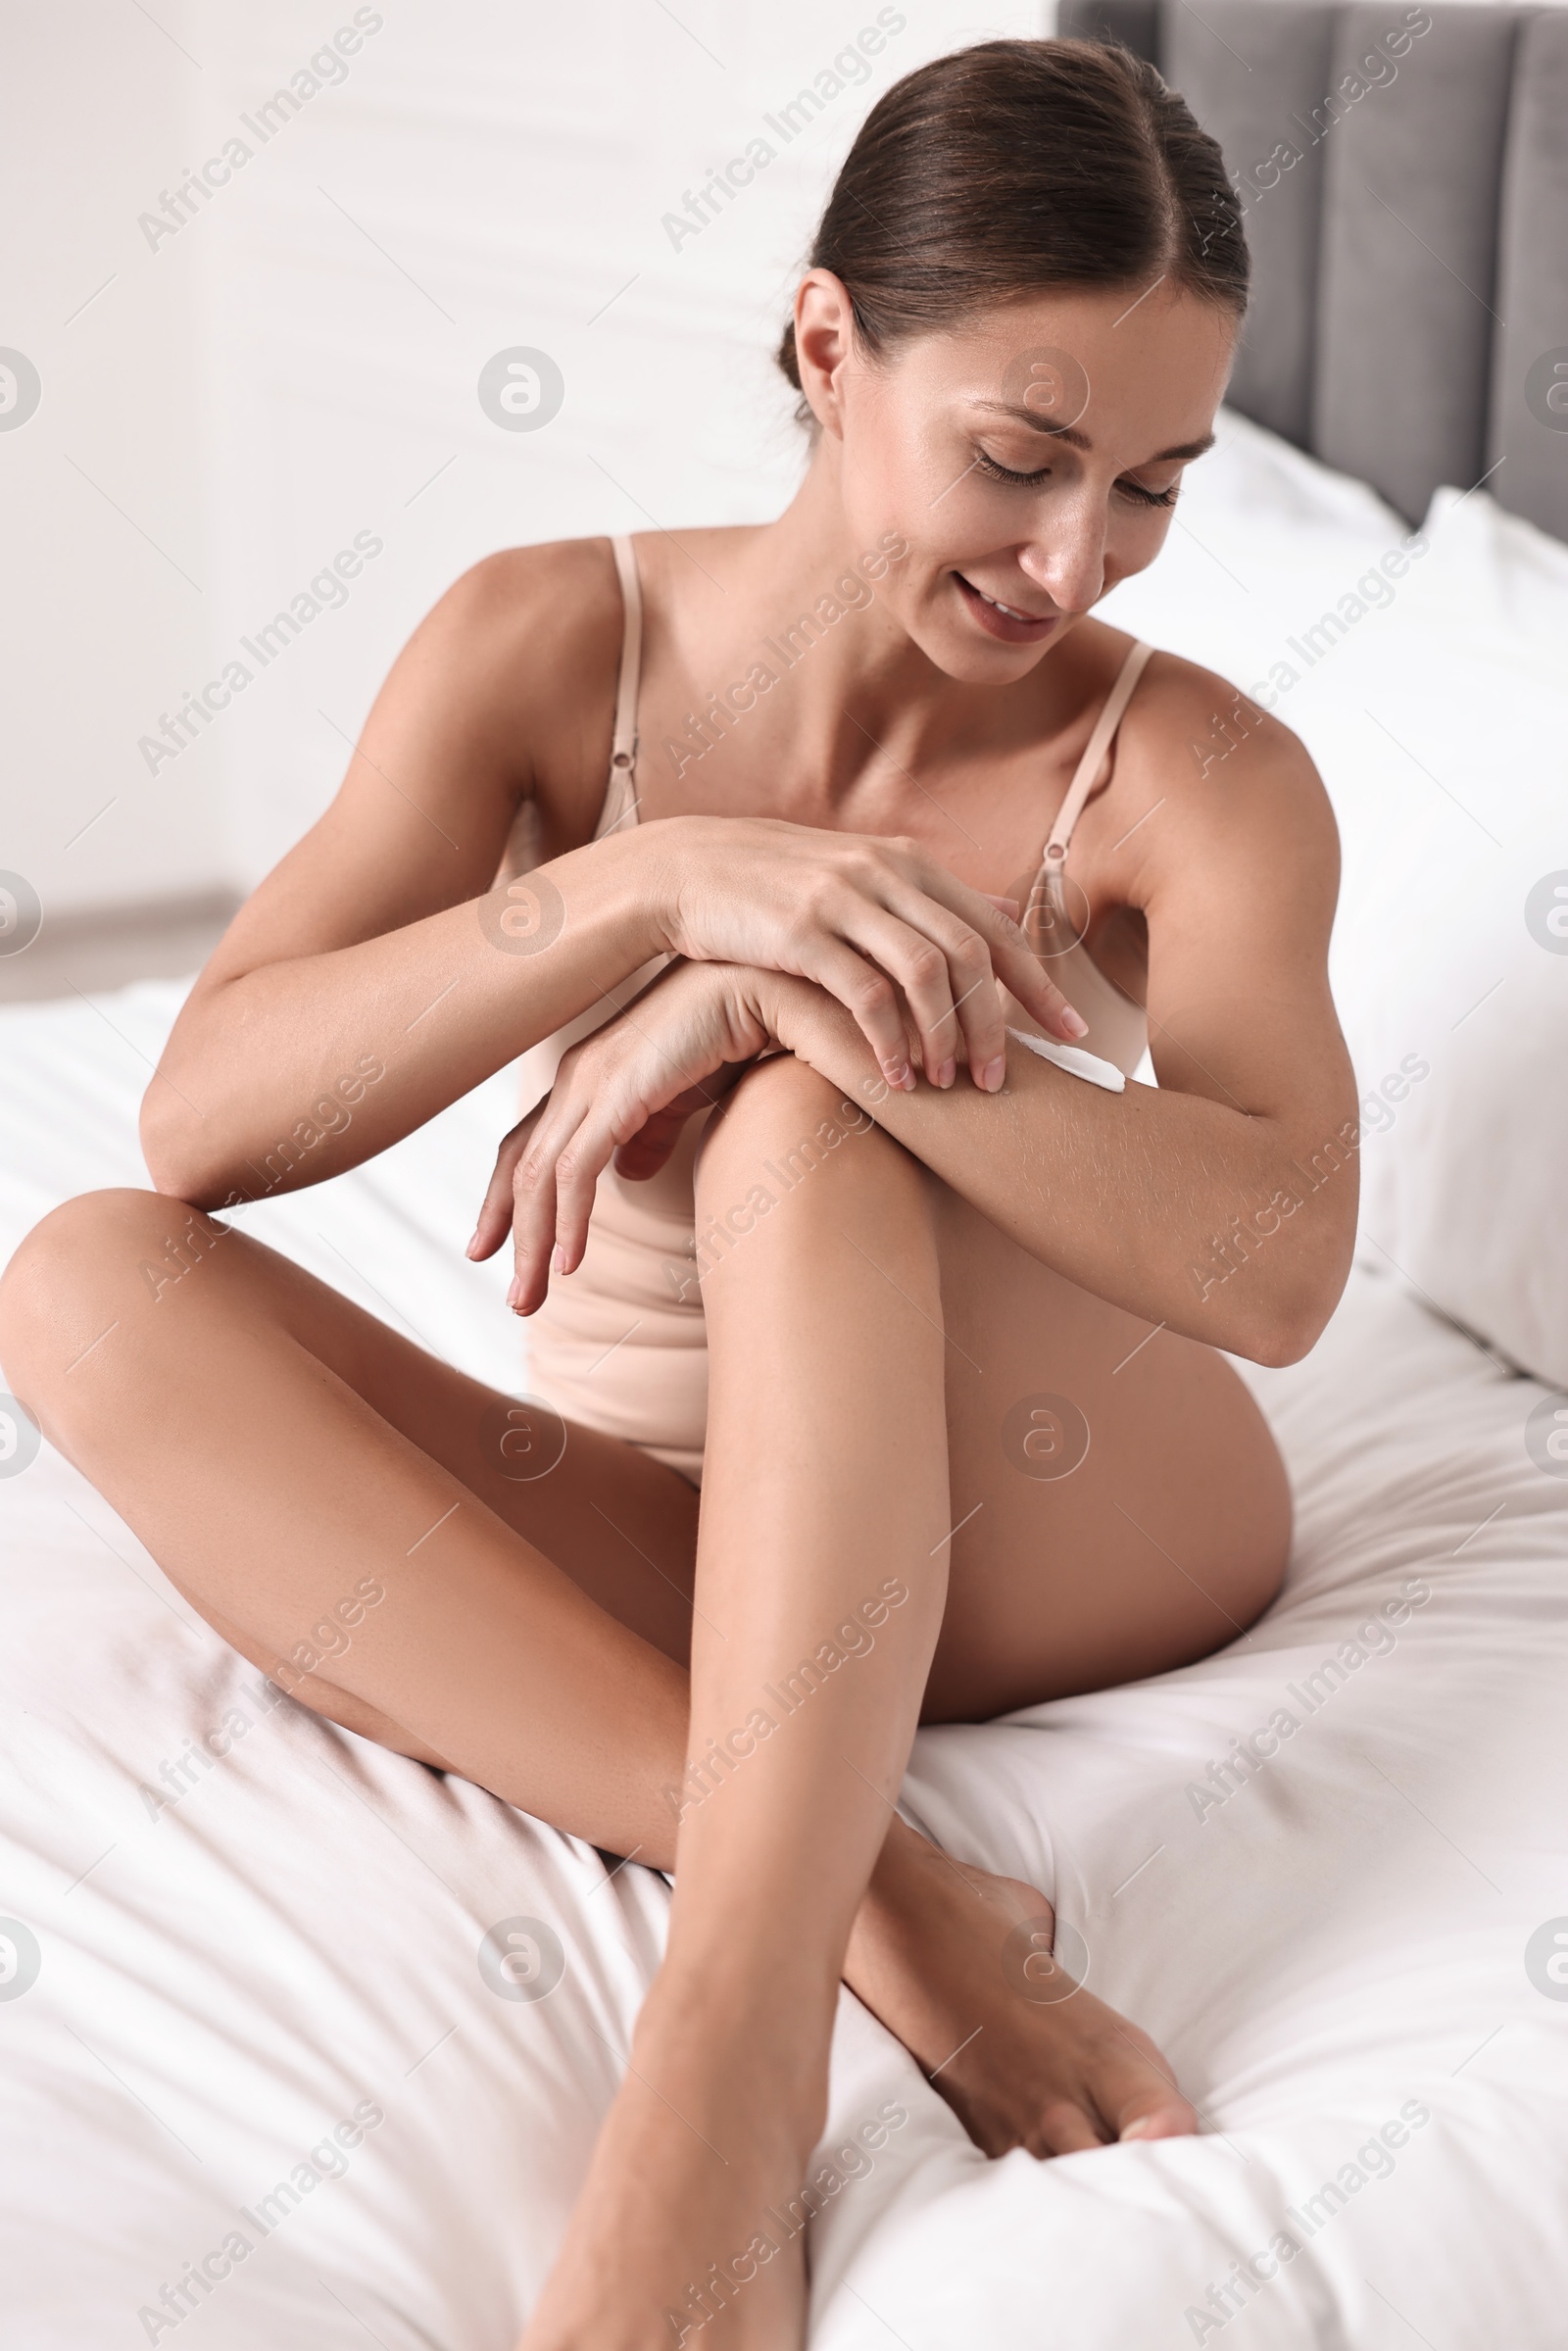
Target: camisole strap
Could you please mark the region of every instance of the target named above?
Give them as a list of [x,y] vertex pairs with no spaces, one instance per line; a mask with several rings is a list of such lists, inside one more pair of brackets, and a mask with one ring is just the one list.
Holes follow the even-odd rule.
[[1100,775],[1108,749],[1153,648],[1139,640],[1130,649],[1097,721],[1046,843],[1042,857],[1048,868],[1060,866],[1079,815]]
[[637,718],[641,661],[642,603],[639,572],[633,544],[628,536],[615,536],[612,542],[623,601],[623,630],[612,759],[613,766],[634,768],[637,745]]
[[621,535],[611,539],[622,598],[623,625],[612,752],[606,798],[594,838],[601,838],[624,823],[637,821],[636,764],[642,636],[642,595],[635,552],[631,538]]
[[[1083,943],[1090,908],[1082,891],[1075,889],[1069,902],[1066,866],[1067,847],[1080,813],[1101,775],[1110,745],[1152,648],[1136,641],[1129,651],[1097,720],[1051,831],[1021,915],[1023,931],[1089,1026],[1088,1051],[1129,1075],[1137,1067],[1148,1043],[1147,1012],[1101,971]],[[1024,1014],[1025,1028],[1035,1024]]]

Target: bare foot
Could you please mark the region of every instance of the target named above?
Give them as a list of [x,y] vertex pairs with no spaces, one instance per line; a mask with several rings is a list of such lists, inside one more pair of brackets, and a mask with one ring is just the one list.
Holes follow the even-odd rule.
[[1176,2086],[1173,2072],[1148,2035],[1082,1987],[1052,1955],[1054,1924],[1051,1906],[1035,1887],[953,1861],[900,1822],[892,1834],[852,1935],[844,1974],[856,1992],[909,2049],[983,2151],[995,2157],[1020,2146],[1041,2157],[1090,2149],[1117,2139],[1153,2138],[1195,2132],[1199,2118]]
[[[833,1986],[809,1992],[727,2001],[697,1976],[679,1980],[666,1964],[641,2015],[627,2076],[607,2119],[559,2259],[518,2351],[802,2351],[806,2317],[804,2170],[822,2127]],[[909,2049],[988,2156],[1021,2147],[1043,2157],[1197,2131],[1197,2117],[1152,2040],[1075,1982],[1053,1956],[1054,1917],[1039,1889],[952,1860],[901,1823],[891,1835],[852,1935],[844,1973],[855,1990]],[[787,2006],[794,2031],[777,2030]]]
[[702,2351],[802,2351],[807,2308],[803,2177],[823,2121],[830,2000],[822,2002],[820,2083],[813,2096],[798,2044],[782,2057],[776,2016],[728,2017],[706,1986],[684,1993],[664,1971],[644,2005],[625,2080],[607,2118],[560,2255],[517,2351],[666,2351],[684,2343]]

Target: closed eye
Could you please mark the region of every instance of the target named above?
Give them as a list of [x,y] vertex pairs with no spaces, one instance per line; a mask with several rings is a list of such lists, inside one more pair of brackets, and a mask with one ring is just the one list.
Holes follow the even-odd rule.
[[1169,510],[1177,502],[1179,485],[1173,484],[1163,491],[1155,492],[1130,480],[1124,480],[1115,485],[1123,494],[1146,506]]
[[[976,449],[975,466],[992,478],[1011,486],[1036,488],[1050,478],[1053,469],[1049,465],[1033,471],[1024,472],[1005,467],[982,449]],[[1144,506],[1168,510],[1177,503],[1179,484],[1172,484],[1165,490],[1157,492],[1127,478],[1115,485],[1123,495]]]
[[993,478],[1013,486],[1037,486],[1049,478],[1052,468],[1048,465],[1031,472],[1021,472],[1005,467],[983,450],[977,449],[975,459],[976,466]]

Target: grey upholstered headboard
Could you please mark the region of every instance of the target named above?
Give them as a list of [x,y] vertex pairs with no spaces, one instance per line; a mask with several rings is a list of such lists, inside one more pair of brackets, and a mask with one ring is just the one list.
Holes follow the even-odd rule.
[[1568,541],[1568,9],[1290,0],[1059,0],[1059,35],[1117,39],[1152,60],[1220,144],[1245,207],[1255,292],[1229,397],[1239,411],[1376,488],[1398,512],[1417,521],[1440,483],[1467,488],[1484,477],[1499,504]]

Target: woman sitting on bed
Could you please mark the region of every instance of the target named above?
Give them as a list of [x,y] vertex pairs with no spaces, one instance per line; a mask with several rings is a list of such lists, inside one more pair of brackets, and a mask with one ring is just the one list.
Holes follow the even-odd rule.
[[[985,2151],[1058,2154],[1193,2131],[1197,2117],[1155,2046],[1054,1963],[1043,1893],[949,1859],[895,1810],[916,1725],[974,1721],[1198,1660],[1252,1623],[1281,1584],[1291,1508],[1277,1449],[1224,1350],[1277,1365],[1313,1345],[1347,1274],[1354,1205],[1352,1085],[1325,976],[1338,860],[1330,809],[1301,745],[1219,679],[1091,617],[1102,596],[1159,554],[1186,466],[1209,447],[1246,299],[1246,246],[1219,152],[1147,64],[1088,44],[993,41],[912,73],[870,113],[830,200],[779,356],[812,430],[804,484],[775,522],[511,550],[452,587],[394,664],[335,803],[238,915],[183,1009],[143,1112],[155,1193],[89,1196],[47,1219],[7,1278],[3,1349],[11,1383],[220,1634],[316,1712],[675,1880],[668,1945],[527,2350],[641,2351],[687,2336],[768,2351],[803,2339],[802,2241],[779,2225],[824,2122],[827,2052],[841,1978],[900,2036]],[[510,1305],[530,1324],[529,1402],[490,1393],[208,1211],[364,1162],[533,1047],[545,1097],[505,1141],[469,1255],[514,1249]]]

